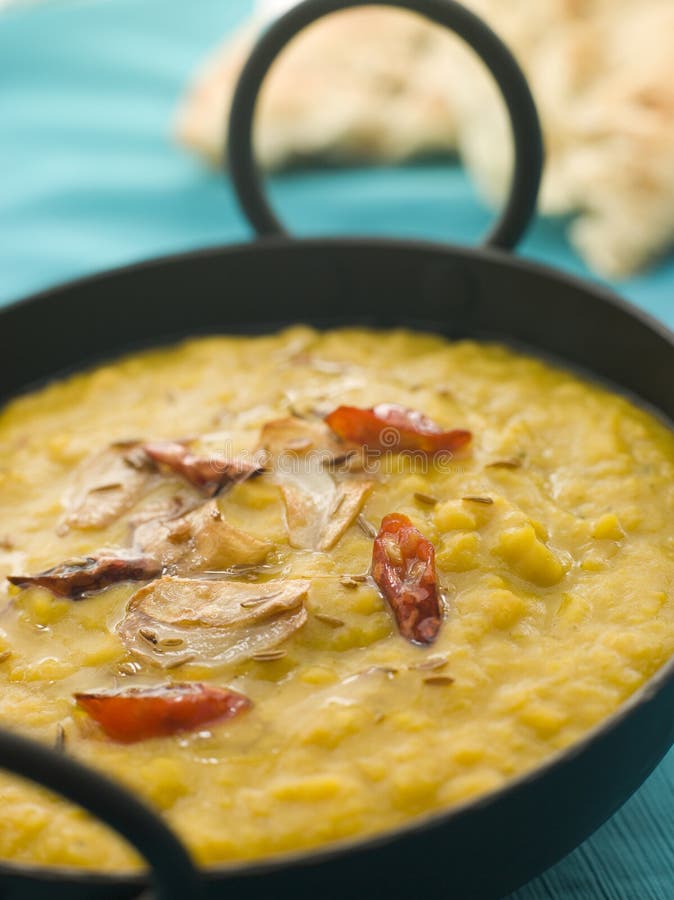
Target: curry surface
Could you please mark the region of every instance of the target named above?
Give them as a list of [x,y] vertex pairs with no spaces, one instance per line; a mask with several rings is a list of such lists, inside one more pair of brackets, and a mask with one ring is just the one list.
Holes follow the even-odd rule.
[[[550,366],[500,348],[404,332],[336,331],[322,335],[299,327],[271,337],[197,339],[176,347],[137,354],[14,400],[0,415],[0,659],[0,721],[49,743],[64,729],[65,751],[117,777],[155,805],[204,864],[260,857],[378,831],[491,790],[569,744],[612,712],[674,653],[674,437],[662,424],[624,399]],[[55,598],[41,589],[11,589],[3,576],[18,571],[35,571],[104,546],[115,547],[128,542],[128,515],[104,530],[58,533],[63,499],[76,464],[113,440],[207,435],[213,445],[235,453],[254,446],[264,422],[294,412],[391,401],[423,411],[443,426],[472,429],[471,452],[436,468],[402,456],[381,460],[363,515],[376,529],[386,512],[404,512],[436,546],[438,574],[446,602],[445,619],[435,645],[422,649],[400,638],[391,612],[373,584],[342,585],[338,575],[368,572],[373,541],[354,523],[330,553],[292,550],[288,543],[279,488],[265,475],[236,486],[217,500],[226,520],[276,544],[266,577],[311,577],[307,624],[284,645],[288,655],[275,661],[249,662],[214,671],[188,664],[166,673],[145,665],[134,675],[123,675],[129,658],[114,630],[138,585],[120,585],[77,602]],[[72,692],[168,681],[207,680],[244,692],[255,704],[249,713],[198,732],[122,746],[109,740],[73,705]],[[10,776],[0,776],[0,857],[15,861],[120,869],[138,864],[131,849],[79,810]],[[447,662],[437,669],[417,667],[440,656]]]

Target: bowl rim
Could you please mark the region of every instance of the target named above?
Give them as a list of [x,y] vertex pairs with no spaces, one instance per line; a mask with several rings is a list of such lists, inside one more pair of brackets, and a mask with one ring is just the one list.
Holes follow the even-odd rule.
[[379,251],[393,249],[406,253],[418,253],[439,254],[458,259],[463,255],[473,263],[486,262],[509,266],[520,272],[545,277],[569,288],[579,290],[615,307],[644,324],[674,347],[674,330],[657,317],[624,298],[607,283],[563,270],[551,264],[517,255],[513,252],[485,245],[473,246],[420,238],[336,234],[323,236],[299,237],[284,235],[257,236],[251,240],[225,244],[218,242],[190,249],[163,253],[66,279],[19,297],[0,303],[0,317],[35,303],[58,298],[72,290],[90,287],[94,289],[107,280],[186,262],[253,254],[261,250],[277,252],[311,250],[315,251],[340,249],[359,252],[370,250]]
[[[552,279],[568,288],[594,294],[596,298],[617,308],[638,321],[664,340],[674,352],[674,333],[665,323],[626,300],[606,286],[560,270],[551,265],[515,256],[511,253],[493,248],[471,247],[429,240],[363,236],[292,238],[285,236],[271,236],[234,244],[217,244],[153,257],[71,279],[4,304],[0,308],[0,324],[4,315],[38,302],[58,299],[72,289],[90,288],[94,290],[104,281],[173,264],[255,253],[261,250],[274,252],[334,249],[364,251],[393,249],[404,252],[418,252],[458,257],[465,256],[474,263],[485,261],[513,267],[519,271]],[[290,868],[299,868],[339,859],[348,854],[386,846],[413,834],[422,834],[459,818],[467,812],[477,812],[498,802],[505,796],[541,781],[549,772],[557,770],[581,756],[598,739],[615,731],[639,708],[654,700],[667,683],[674,680],[674,654],[609,715],[599,721],[573,743],[550,754],[532,768],[507,780],[498,787],[453,805],[416,816],[385,830],[264,857],[205,865],[195,864],[200,875],[207,883],[237,877],[255,877]],[[147,867],[119,872],[83,867],[16,862],[0,858],[0,878],[21,878],[35,881],[97,886],[147,887],[149,871]],[[16,392],[0,401],[2,406]]]

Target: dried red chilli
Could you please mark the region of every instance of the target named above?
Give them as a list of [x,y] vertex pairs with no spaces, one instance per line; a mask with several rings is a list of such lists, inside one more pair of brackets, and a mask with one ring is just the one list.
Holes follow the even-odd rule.
[[384,517],[373,546],[372,576],[394,613],[401,635],[413,643],[430,644],[435,640],[440,628],[442,616],[435,566],[435,552],[433,544],[420,533],[406,515],[394,513]]
[[216,453],[205,456],[194,454],[184,443],[173,441],[158,441],[144,444],[142,448],[146,455],[154,462],[164,466],[180,475],[208,496],[213,496],[225,486],[243,481],[260,471],[260,464],[238,459],[230,459]]
[[179,732],[192,730],[214,721],[229,719],[250,708],[253,703],[244,695],[230,689],[197,683],[170,684],[147,688],[129,688],[118,692],[78,693],[74,695],[77,705],[96,721],[110,738],[122,743],[131,743],[155,737],[169,736]]
[[32,575],[11,575],[6,577],[13,585],[23,588],[34,586],[43,587],[55,595],[76,600],[114,584],[125,581],[147,580],[158,574],[161,568],[157,561],[146,555],[128,556],[100,555],[65,562],[45,571]]
[[359,444],[371,451],[414,451],[432,455],[455,452],[466,446],[470,441],[472,436],[470,431],[458,429],[446,431],[421,412],[395,404],[383,403],[371,408],[361,408],[349,406],[340,406],[326,416],[324,420],[336,435],[344,440]]

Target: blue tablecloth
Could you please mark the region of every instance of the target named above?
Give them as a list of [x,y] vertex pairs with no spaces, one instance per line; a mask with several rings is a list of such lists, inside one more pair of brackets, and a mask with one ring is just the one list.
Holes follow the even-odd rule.
[[[174,144],[170,136],[174,106],[186,78],[211,45],[245,16],[251,5],[245,0],[200,0],[195,4],[172,0],[66,0],[4,11],[0,20],[0,304],[70,277],[155,255],[194,247],[249,239],[250,231],[237,209],[230,186],[224,176],[208,171]],[[387,233],[474,242],[491,218],[460,169],[442,164],[397,169],[301,173],[273,178],[271,195],[286,221],[298,233]],[[569,898],[576,900],[670,900],[674,895],[674,752],[670,754],[639,792],[593,837],[547,873],[517,892],[516,899]],[[674,326],[674,257],[654,269],[619,286],[622,294]],[[591,277],[565,241],[563,222],[538,222],[523,245],[522,253]]]

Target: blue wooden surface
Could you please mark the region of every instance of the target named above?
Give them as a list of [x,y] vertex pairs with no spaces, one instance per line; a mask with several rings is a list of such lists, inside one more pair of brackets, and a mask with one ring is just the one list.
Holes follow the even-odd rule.
[[[62,280],[153,255],[195,247],[249,239],[251,233],[237,210],[227,179],[208,171],[171,141],[172,113],[183,82],[208,48],[244,17],[251,4],[245,0],[202,0],[190,4],[176,0],[62,1],[0,13],[0,304]],[[399,169],[298,173],[272,179],[272,197],[288,224],[299,233],[362,233],[406,235],[474,242],[491,218],[459,168],[435,164]],[[670,754],[639,792],[593,837],[547,873],[516,893],[516,900],[555,898],[584,900],[670,900],[674,897],[674,752]],[[674,257],[647,273],[617,286],[622,294],[674,326]],[[524,254],[591,277],[565,241],[563,222],[538,222],[521,248]]]

